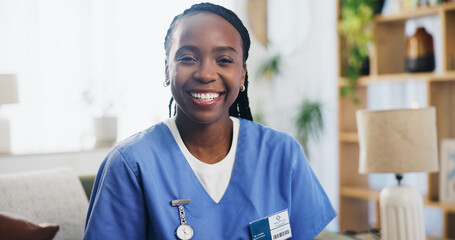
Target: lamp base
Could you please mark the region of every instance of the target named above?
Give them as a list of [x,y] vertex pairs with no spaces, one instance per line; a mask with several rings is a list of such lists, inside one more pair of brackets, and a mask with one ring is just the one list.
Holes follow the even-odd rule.
[[0,154],[11,153],[11,149],[10,132],[10,124],[8,119],[6,118],[0,117]]
[[407,186],[396,186],[392,187],[387,187],[382,190],[380,194],[380,204],[382,236],[382,240],[425,240],[425,229],[423,215],[423,200],[419,191],[413,187]]

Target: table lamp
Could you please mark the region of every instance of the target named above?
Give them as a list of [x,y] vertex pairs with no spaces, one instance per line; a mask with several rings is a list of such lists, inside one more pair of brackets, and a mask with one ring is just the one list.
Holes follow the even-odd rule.
[[[0,107],[4,104],[10,104],[18,102],[18,95],[17,80],[16,75],[10,74],[0,74]],[[10,153],[10,125],[9,121],[6,117],[2,117],[0,112],[0,153]]]
[[384,188],[380,193],[380,215],[383,240],[426,240],[423,213],[423,199],[421,193],[414,187],[401,185],[402,174],[409,172],[433,172],[438,170],[438,160],[435,107],[428,108],[388,110],[380,111],[358,110],[356,113],[360,152],[359,173],[395,173],[399,185]]

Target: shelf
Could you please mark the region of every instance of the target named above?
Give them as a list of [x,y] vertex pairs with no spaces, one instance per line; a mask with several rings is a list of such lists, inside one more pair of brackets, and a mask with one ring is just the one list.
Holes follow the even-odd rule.
[[455,81],[455,72],[451,71],[443,74],[439,73],[429,72],[431,73],[408,73],[388,74],[384,74],[377,76],[372,76],[370,80],[369,79],[369,83],[378,82],[384,82],[388,81],[393,82],[402,82],[410,80],[415,80],[436,81]]
[[455,3],[448,3],[444,4],[422,8],[418,8],[415,10],[409,11],[405,11],[395,15],[386,16],[382,15],[379,15],[374,18],[374,22],[379,23],[402,21],[405,21],[409,19],[427,16],[439,14],[441,12],[445,11],[454,10],[455,8]]
[[[442,73],[427,72],[425,73],[406,73],[386,74],[367,76],[361,77],[358,82],[358,86],[366,86],[372,83],[383,82],[403,82],[411,80],[421,80],[433,82],[433,81],[437,82],[442,81],[455,81],[455,71],[448,71],[450,72]],[[347,85],[347,79],[341,76],[340,81],[340,87]]]
[[[370,80],[370,77],[368,76],[363,76],[359,78],[357,82],[357,86],[367,86]],[[340,77],[339,80],[339,87],[348,86],[349,83],[347,78],[343,77]]]
[[397,82],[401,82],[415,79],[426,80],[437,78],[442,76],[443,75],[432,72],[426,72],[424,73],[404,73],[388,74],[384,74],[372,77],[373,78],[369,81],[372,82],[381,82],[388,81]]
[[339,138],[341,142],[358,143],[358,136],[356,132],[340,132],[339,134]]
[[424,200],[424,204],[427,206],[435,207],[440,208],[444,211],[446,212],[455,213],[455,203],[445,203],[433,201],[426,200],[425,202]]
[[353,187],[349,187],[343,186],[345,187],[340,187],[340,195],[344,197],[348,197],[357,199],[368,200],[372,200],[379,201],[379,190],[368,189],[366,188]]
[[[380,190],[376,190],[372,189],[357,187],[349,187],[343,186],[345,187],[340,187],[340,195],[344,197],[355,198],[353,199],[370,200],[379,201]],[[448,213],[455,213],[455,203],[444,203],[435,201],[425,200],[423,205],[427,206],[439,208]]]
[[[455,138],[455,80],[455,30],[453,26],[455,22],[455,2],[429,7],[421,8],[388,16],[379,15],[374,17],[372,24],[373,40],[370,55],[370,75],[360,77],[356,83],[355,90],[355,95],[360,101],[360,105],[355,104],[350,97],[339,97],[338,112],[339,176],[340,197],[339,208],[339,219],[340,229],[365,229],[371,219],[370,215],[374,212],[371,208],[374,203],[377,213],[379,208],[380,189],[369,189],[369,175],[358,173],[360,150],[356,119],[356,111],[360,109],[368,109],[367,103],[371,96],[381,98],[382,95],[370,95],[374,91],[380,91],[380,89],[368,88],[368,86],[381,83],[406,83],[412,81],[417,81],[426,87],[425,92],[416,92],[419,96],[426,97],[426,105],[437,107],[436,116],[437,134],[439,141],[444,138]],[[406,73],[406,27],[415,20],[419,22],[431,22],[430,26],[435,28],[432,34],[439,47],[435,50],[441,54],[436,58],[438,72]],[[455,204],[438,202],[439,194],[439,173],[429,173],[428,178],[428,192],[424,202],[426,207],[434,207],[443,212],[443,223],[442,234],[444,238],[455,238]],[[346,45],[345,39],[338,35],[338,86],[339,90],[349,85],[348,79],[342,76],[346,72],[347,60],[342,53]],[[379,214],[376,214],[376,224],[380,224]],[[340,6],[338,6],[338,15],[340,12]]]
[[446,73],[445,74],[435,75],[428,80],[433,81],[455,81],[455,71],[450,71]]

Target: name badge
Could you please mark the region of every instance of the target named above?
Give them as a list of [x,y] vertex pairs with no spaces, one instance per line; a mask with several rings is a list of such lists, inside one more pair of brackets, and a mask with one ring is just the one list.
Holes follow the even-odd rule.
[[257,220],[250,223],[250,231],[252,240],[282,240],[287,239],[292,237],[290,223],[287,209],[274,214]]

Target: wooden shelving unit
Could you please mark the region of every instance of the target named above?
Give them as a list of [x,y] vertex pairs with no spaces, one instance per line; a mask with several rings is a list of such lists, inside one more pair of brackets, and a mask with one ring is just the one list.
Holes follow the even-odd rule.
[[[393,16],[375,16],[373,23],[374,38],[373,47],[373,52],[370,58],[370,76],[360,77],[356,90],[357,96],[361,101],[361,105],[356,105],[348,98],[339,97],[339,162],[340,206],[339,215],[340,231],[349,230],[359,231],[369,229],[369,202],[375,203],[377,216],[375,226],[379,227],[379,190],[369,188],[367,175],[358,174],[358,166],[359,152],[357,130],[355,115],[356,110],[367,108],[367,88],[370,84],[380,82],[402,82],[418,79],[425,82],[427,89],[427,106],[436,106],[438,137],[439,141],[445,138],[455,138],[455,6],[455,2],[401,13]],[[440,21],[441,31],[433,34],[440,34],[440,43],[442,47],[442,55],[437,59],[442,71],[423,73],[406,73],[405,68],[405,25],[408,20],[432,15]],[[447,204],[439,202],[439,173],[428,174],[428,194],[425,198],[425,205],[439,208],[443,213],[444,219],[443,238],[455,238],[455,204]],[[339,58],[339,89],[348,83],[343,77],[343,70],[346,63],[342,56],[343,39],[339,38],[338,44]]]

